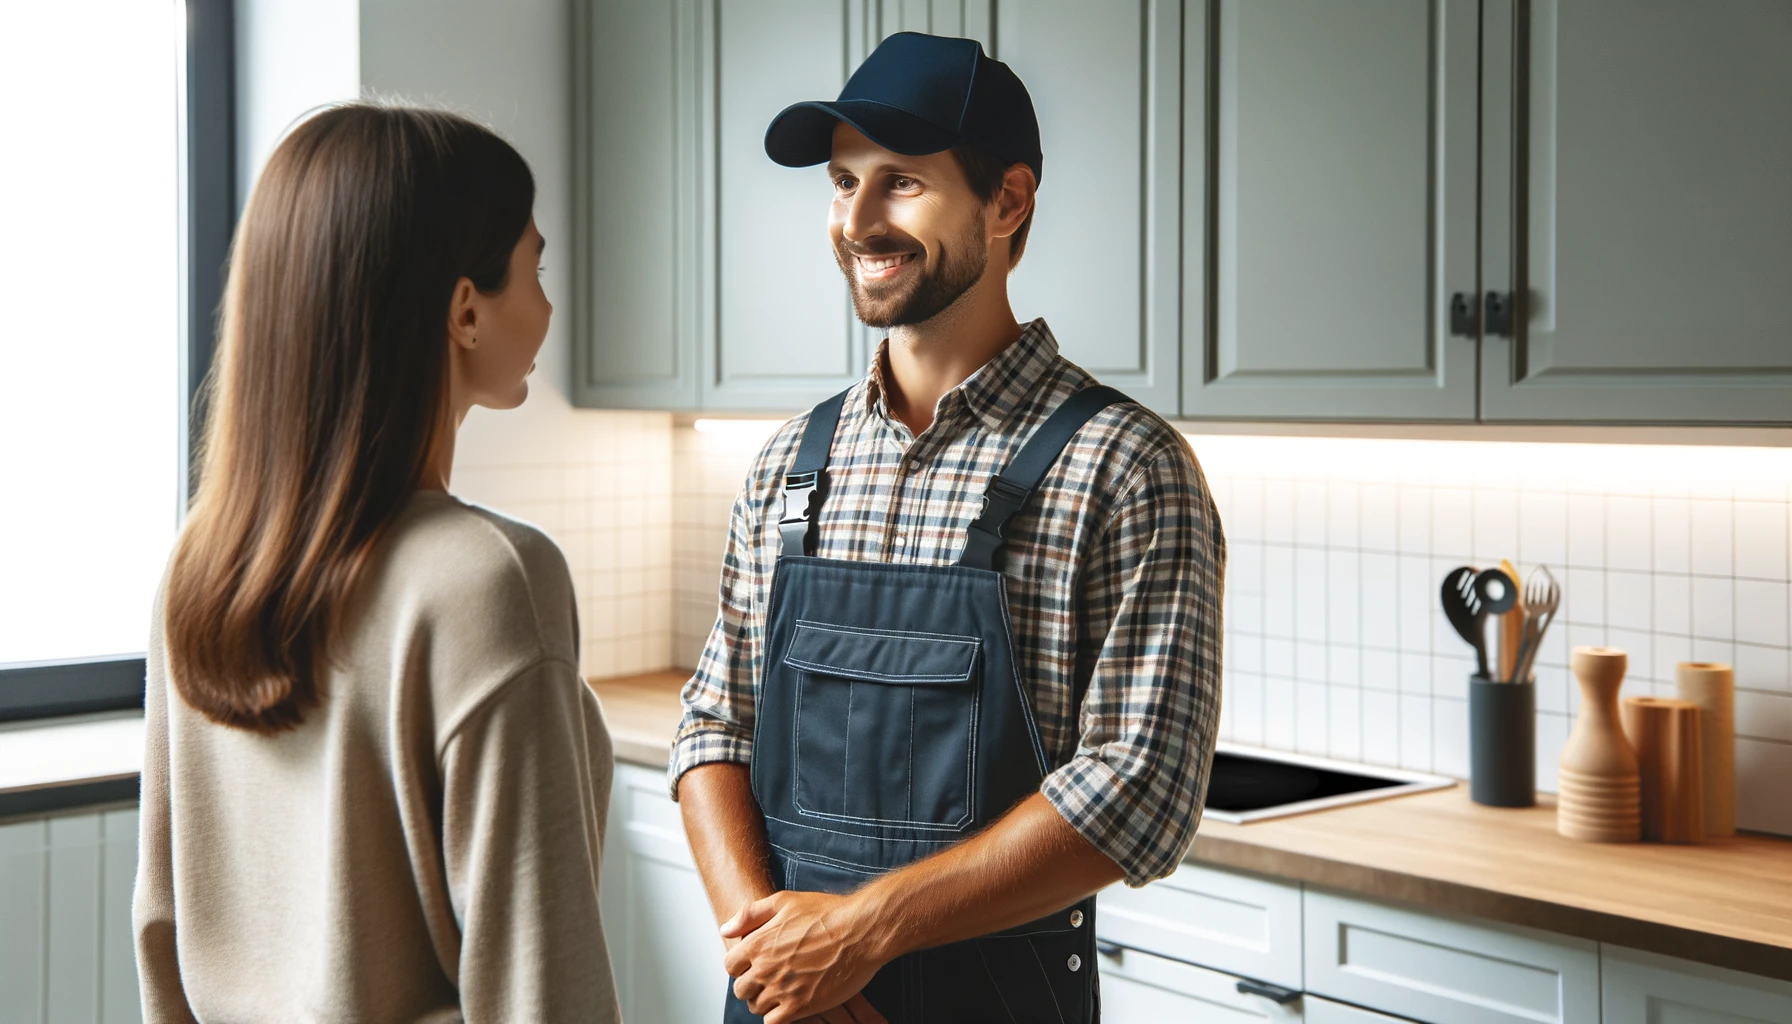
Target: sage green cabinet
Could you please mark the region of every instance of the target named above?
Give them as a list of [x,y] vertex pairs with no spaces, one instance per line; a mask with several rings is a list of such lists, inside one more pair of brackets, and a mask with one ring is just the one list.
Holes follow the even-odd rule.
[[1475,416],[1475,346],[1449,335],[1449,294],[1475,290],[1476,115],[1478,4],[1473,0],[1364,0],[1347,4],[1285,0],[1188,4],[1183,130],[1183,413],[1192,417],[1259,419],[1472,420]]
[[714,51],[703,80],[706,164],[698,220],[710,234],[712,288],[705,290],[706,315],[701,319],[702,408],[795,410],[809,406],[857,381],[866,368],[867,333],[855,320],[845,279],[836,264],[828,231],[831,188],[824,168],[791,169],[771,163],[763,149],[764,132],[775,115],[795,100],[835,97],[865,53],[863,31],[853,32],[857,5],[833,0],[706,0],[703,5]]
[[574,236],[570,260],[576,284],[572,305],[574,400],[580,405],[609,408],[695,408],[699,401],[699,339],[707,240],[698,219],[700,142],[699,72],[703,57],[698,0],[581,0],[573,5],[575,45],[573,100]]
[[[796,412],[859,379],[881,333],[858,325],[828,240],[826,175],[774,166],[762,153],[765,125],[793,99],[832,96],[879,39],[901,29],[974,36],[1027,81],[1040,115],[1046,167],[1027,251],[1010,280],[1017,316],[1048,318],[1066,356],[1165,415],[1190,419],[1537,422],[1792,423],[1792,322],[1779,303],[1792,273],[1792,46],[1792,4],[1756,0],[1676,4],[1623,0],[1116,0],[575,0],[579,301],[575,303],[577,402],[600,406]],[[1515,312],[1509,327],[1454,322],[1452,296],[1506,298]]]
[[1792,5],[1761,0],[1708,0],[1696,4],[1644,3],[1637,0],[1488,0],[1483,273],[1485,288],[1518,296],[1514,337],[1488,337],[1483,348],[1483,416],[1489,421],[1792,422],[1792,322],[1785,303],[1792,279]]
[[1026,249],[1011,278],[1011,298],[1018,318],[1046,317],[1066,358],[1167,417],[1179,413],[1180,346],[1178,336],[1180,159],[1183,2],[1179,0],[1140,0],[1094,4],[1079,0],[1005,0],[996,6],[994,56],[1010,65],[1027,85],[1039,117],[1044,163],[1035,216]]

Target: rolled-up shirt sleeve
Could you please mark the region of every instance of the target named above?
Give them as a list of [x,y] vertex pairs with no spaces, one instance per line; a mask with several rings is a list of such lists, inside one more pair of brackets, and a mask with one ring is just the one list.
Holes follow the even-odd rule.
[[1079,742],[1075,756],[1046,777],[1041,791],[1067,822],[1122,869],[1127,885],[1138,887],[1172,872],[1192,843],[1200,818],[1216,738],[1221,698],[1222,600],[1226,547],[1217,512],[1193,454],[1180,444],[1167,447],[1141,467],[1124,489],[1100,542],[1092,549],[1083,569],[1080,649],[1097,652],[1078,714]]
[[694,675],[682,689],[683,714],[674,739],[668,774],[669,790],[676,801],[679,779],[690,769],[709,762],[750,763],[755,710],[753,682],[757,677],[762,628],[752,603],[769,585],[769,576],[760,568],[754,542],[754,488],[750,482],[734,503],[722,569],[719,613]]

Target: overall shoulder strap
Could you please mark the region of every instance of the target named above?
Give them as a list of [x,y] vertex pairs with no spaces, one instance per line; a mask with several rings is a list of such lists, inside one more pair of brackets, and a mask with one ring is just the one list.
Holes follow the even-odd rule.
[[779,526],[781,538],[781,555],[812,555],[817,547],[816,519],[826,495],[826,470],[837,425],[849,388],[817,405],[810,413],[796,456],[785,478],[782,511]]
[[982,513],[971,523],[959,565],[987,569],[998,569],[1008,523],[1022,509],[1071,438],[1094,416],[1110,405],[1132,400],[1113,387],[1097,385],[1079,391],[1066,398],[1036,430],[1002,472],[992,479],[985,493]]

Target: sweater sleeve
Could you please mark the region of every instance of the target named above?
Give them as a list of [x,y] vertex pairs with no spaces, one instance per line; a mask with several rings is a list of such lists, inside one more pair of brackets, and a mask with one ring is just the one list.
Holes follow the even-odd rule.
[[176,941],[170,805],[168,699],[159,599],[147,662],[145,705],[145,746],[140,786],[139,850],[132,909],[134,938],[143,1020],[149,1024],[187,1024],[194,1021],[181,981]]
[[544,660],[508,681],[457,728],[442,750],[444,858],[450,897],[463,935],[457,981],[466,1024],[500,1021],[617,1022],[620,1015],[599,909],[600,868],[613,765],[610,739],[599,705],[571,664]]

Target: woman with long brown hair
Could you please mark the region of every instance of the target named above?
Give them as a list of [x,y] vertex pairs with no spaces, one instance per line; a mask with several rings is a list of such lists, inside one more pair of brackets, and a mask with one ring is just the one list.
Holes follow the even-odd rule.
[[328,109],[297,126],[273,153],[245,210],[232,250],[199,489],[160,594],[150,652],[135,929],[147,1021],[615,1021],[619,1017],[599,913],[599,869],[612,766],[610,739],[597,702],[578,674],[575,599],[563,555],[541,532],[447,494],[456,430],[471,406],[516,407],[552,314],[536,273],[543,242],[533,222],[534,180],[521,155],[487,129],[445,112],[355,104]]

